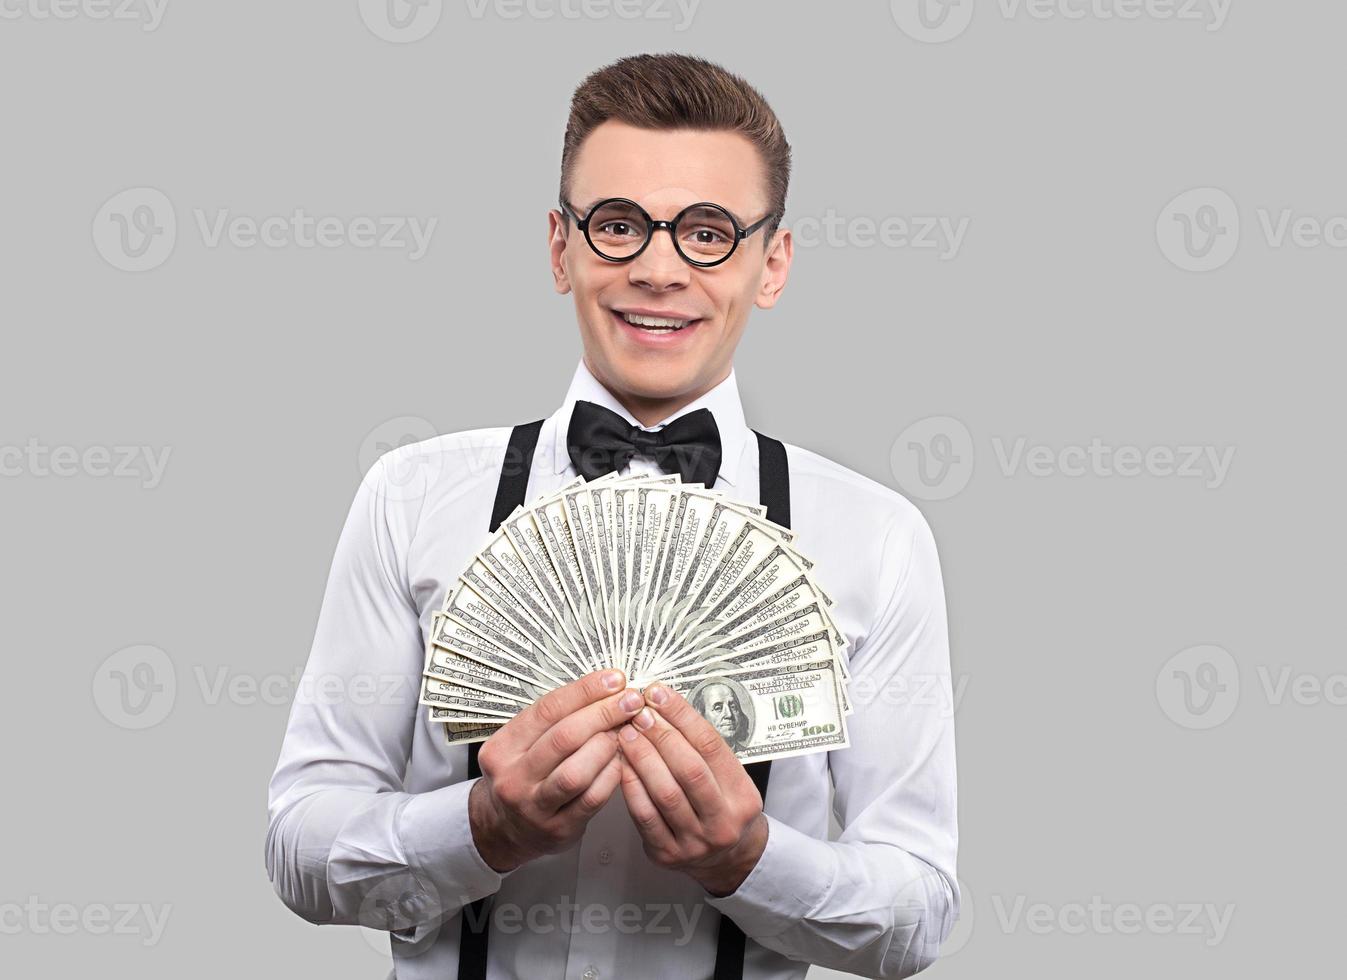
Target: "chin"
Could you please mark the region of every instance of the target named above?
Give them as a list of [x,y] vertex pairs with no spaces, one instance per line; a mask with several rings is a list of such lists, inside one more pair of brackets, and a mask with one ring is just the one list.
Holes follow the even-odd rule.
[[611,364],[612,375],[610,382],[622,390],[639,397],[653,399],[665,399],[677,397],[695,387],[698,373],[695,365],[685,365],[679,362],[671,362],[667,359],[649,358],[633,361],[627,358],[622,358]]

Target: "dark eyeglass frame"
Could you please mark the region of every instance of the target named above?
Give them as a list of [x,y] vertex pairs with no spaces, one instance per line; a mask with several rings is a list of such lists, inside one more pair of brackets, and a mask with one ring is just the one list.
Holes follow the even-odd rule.
[[[689,205],[668,221],[652,219],[648,212],[636,202],[626,198],[614,197],[597,201],[582,219],[565,200],[559,198],[558,202],[564,214],[573,219],[590,247],[601,258],[612,263],[621,263],[631,261],[641,255],[651,242],[656,231],[662,229],[669,231],[676,252],[688,264],[701,268],[713,267],[721,264],[733,256],[742,242],[777,215],[771,211],[758,221],[746,228],[740,225],[734,215],[721,205],[704,201]],[[714,208],[724,214],[732,224],[735,234],[728,252],[720,258],[710,261],[703,261],[690,258],[682,249],[676,233],[677,226],[683,217],[696,208]],[[589,232],[590,218],[602,208],[615,203],[630,205],[646,223],[645,240],[638,249],[629,256],[617,257],[606,255],[593,242]]]

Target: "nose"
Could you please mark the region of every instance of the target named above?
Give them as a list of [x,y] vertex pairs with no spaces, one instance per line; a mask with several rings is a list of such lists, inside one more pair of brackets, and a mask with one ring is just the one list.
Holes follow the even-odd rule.
[[667,229],[656,229],[651,240],[640,254],[628,264],[629,282],[633,285],[657,292],[673,290],[685,287],[690,280],[691,267],[678,255],[673,243],[672,232]]

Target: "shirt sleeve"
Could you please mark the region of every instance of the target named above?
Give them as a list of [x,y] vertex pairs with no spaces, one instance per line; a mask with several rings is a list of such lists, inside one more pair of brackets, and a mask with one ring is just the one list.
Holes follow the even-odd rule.
[[707,900],[761,944],[791,958],[869,977],[907,977],[933,964],[960,911],[956,874],[957,826],[953,706],[944,590],[934,540],[924,519],[912,507],[905,520],[885,534],[881,568],[880,610],[872,630],[852,651],[850,695],[855,710],[847,720],[851,747],[829,754],[835,812],[842,831],[837,841],[821,841],[769,816],[768,842],[759,862],[733,894]]
[[473,841],[466,807],[471,780],[416,795],[403,791],[403,780],[416,725],[424,649],[418,612],[407,581],[405,557],[425,495],[388,482],[386,455],[372,467],[360,485],[337,545],[310,655],[293,704],[276,769],[270,784],[266,861],[269,876],[284,904],[311,923],[365,924],[416,942],[465,905],[499,889],[502,879],[482,858]]

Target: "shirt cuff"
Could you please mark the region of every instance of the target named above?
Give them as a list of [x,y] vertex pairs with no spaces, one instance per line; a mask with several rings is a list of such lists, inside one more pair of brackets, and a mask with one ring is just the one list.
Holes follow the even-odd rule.
[[478,899],[498,891],[505,876],[497,872],[485,862],[474,842],[468,815],[469,793],[476,780],[471,778],[430,792],[414,795],[402,809],[397,824],[397,834],[412,871],[430,890],[439,907],[449,914]]
[[766,846],[757,863],[736,891],[727,896],[707,898],[708,904],[731,918],[749,936],[759,940],[774,937],[813,914],[832,891],[837,872],[836,857],[828,843],[809,836],[766,814],[769,828]]

